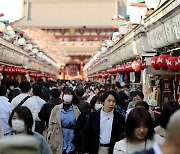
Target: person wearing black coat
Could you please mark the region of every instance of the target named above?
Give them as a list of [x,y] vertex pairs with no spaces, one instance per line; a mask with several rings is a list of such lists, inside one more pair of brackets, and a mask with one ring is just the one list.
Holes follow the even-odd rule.
[[100,109],[95,112],[91,113],[89,117],[88,117],[83,131],[82,138],[82,153],[99,154],[112,154],[115,143],[123,138],[123,137],[125,122],[124,118],[115,110],[114,110],[117,100],[118,102],[118,97],[115,91],[107,91],[102,95],[101,100],[104,104],[104,106]]
[[13,98],[20,94],[21,92],[19,88],[19,82],[15,80],[11,82],[14,82],[12,83],[14,88],[13,90],[9,92],[8,96],[9,102],[11,102]]
[[58,97],[60,97],[61,91],[57,88],[53,88],[50,92],[51,98],[48,102],[43,105],[39,113],[38,112],[38,117],[42,120],[40,121],[44,121],[46,122],[46,126],[48,127],[49,119],[51,112],[52,109],[57,105],[61,104],[62,102],[62,100]]

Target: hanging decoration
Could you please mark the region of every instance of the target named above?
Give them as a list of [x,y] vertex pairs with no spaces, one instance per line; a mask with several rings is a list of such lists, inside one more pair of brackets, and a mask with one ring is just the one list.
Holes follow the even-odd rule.
[[158,56],[157,63],[160,69],[161,68],[167,68],[167,61],[170,56],[171,55],[166,54],[162,54]]
[[170,56],[167,61],[167,65],[168,69],[173,70],[171,71],[176,71],[180,70],[179,65],[180,65],[178,61],[178,57],[176,56]]

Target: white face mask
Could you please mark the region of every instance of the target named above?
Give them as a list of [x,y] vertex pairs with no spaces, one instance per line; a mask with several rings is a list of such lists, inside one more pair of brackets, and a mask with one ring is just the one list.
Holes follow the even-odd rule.
[[72,100],[72,95],[64,95],[63,98],[65,104],[71,104]]
[[25,129],[25,122],[23,120],[15,119],[16,120],[12,120],[12,128],[15,132],[19,133],[24,131]]
[[97,110],[101,108],[102,106],[103,108],[103,104],[95,104],[95,110]]

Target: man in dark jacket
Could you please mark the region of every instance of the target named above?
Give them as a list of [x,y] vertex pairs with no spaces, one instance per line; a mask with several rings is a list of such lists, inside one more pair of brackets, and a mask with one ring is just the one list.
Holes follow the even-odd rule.
[[9,92],[8,96],[9,102],[11,102],[13,98],[14,98],[21,93],[20,89],[19,88],[19,82],[15,80],[11,82],[14,82],[12,83],[14,88],[13,90]]
[[105,153],[107,153],[112,154],[115,143],[123,138],[123,136],[125,121],[121,114],[120,114],[116,112],[118,111],[114,110],[116,103],[118,100],[118,96],[116,92],[114,91],[107,91],[105,92],[104,92],[101,98],[101,100],[104,104],[103,108],[100,109],[95,112],[92,113],[87,119],[84,129],[82,137],[82,153],[98,154],[100,152],[105,151]]
[[50,92],[51,99],[46,103],[44,104],[42,108],[38,114],[38,115],[41,120],[41,121],[45,121],[46,123],[47,128],[48,126],[49,119],[51,112],[51,110],[57,105],[61,104],[62,102],[60,98],[59,99],[61,92],[58,88],[53,88]]
[[81,112],[81,113],[86,110],[89,109],[89,105],[82,97],[84,93],[84,89],[81,87],[77,87],[75,90],[75,92],[76,94],[79,99],[79,104],[76,104]]

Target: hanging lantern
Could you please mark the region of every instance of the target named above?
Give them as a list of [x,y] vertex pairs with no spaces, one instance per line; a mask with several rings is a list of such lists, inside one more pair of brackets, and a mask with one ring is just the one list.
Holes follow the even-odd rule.
[[2,66],[0,66],[0,74],[2,72],[4,67]]
[[112,40],[108,40],[106,41],[107,47],[112,47],[113,45],[113,41]]
[[13,72],[12,73],[12,68],[7,66],[3,69],[3,73],[4,72],[7,74],[12,74]]
[[38,49],[37,48],[33,48],[32,52],[35,54],[39,53],[38,52]]
[[133,71],[134,70],[136,71],[139,70],[141,69],[138,67],[137,61],[133,61],[132,64]]
[[33,49],[32,48],[32,44],[26,44],[26,48],[29,50]]
[[121,71],[124,72],[125,72],[125,65],[123,63],[121,66]]
[[140,60],[136,60],[138,61],[134,61],[132,64],[132,66],[133,70],[137,71],[145,69],[146,67],[145,63]]
[[124,26],[120,26],[119,29],[119,33],[122,35],[124,35],[128,33],[128,28],[127,27],[123,25]]
[[7,31],[8,35],[12,38],[16,38],[14,37],[16,36],[14,31],[13,30],[9,30]]
[[120,64],[118,67],[117,65],[117,72],[120,73],[121,73],[122,69]]
[[173,70],[171,71],[176,71],[180,70],[179,67],[178,57],[177,56],[175,57],[176,56],[172,56],[168,58],[167,65],[168,69]]
[[0,32],[4,32],[6,29],[5,24],[2,22],[0,22]]
[[158,56],[157,63],[160,69],[161,68],[167,68],[167,61],[170,56],[171,55],[166,54],[162,54]]
[[103,46],[101,48],[102,53],[106,52],[107,51],[107,47]]
[[155,69],[159,69],[160,68],[157,63],[158,56],[153,56],[151,59],[151,66]]
[[132,67],[132,63],[130,62],[128,63],[126,63],[125,68],[126,68],[126,72],[130,72],[133,71]]
[[18,41],[19,45],[25,45],[26,41],[24,38],[19,38]]
[[104,72],[103,75],[104,78],[108,78],[109,74],[110,73]]

